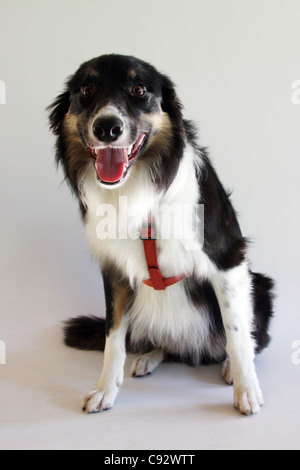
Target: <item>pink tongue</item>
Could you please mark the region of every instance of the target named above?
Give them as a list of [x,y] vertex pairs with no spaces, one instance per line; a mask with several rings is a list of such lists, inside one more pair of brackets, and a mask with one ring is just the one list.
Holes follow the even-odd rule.
[[102,181],[109,183],[113,183],[119,181],[122,177],[128,164],[128,154],[126,148],[107,148],[103,149],[97,149],[96,169],[99,177]]

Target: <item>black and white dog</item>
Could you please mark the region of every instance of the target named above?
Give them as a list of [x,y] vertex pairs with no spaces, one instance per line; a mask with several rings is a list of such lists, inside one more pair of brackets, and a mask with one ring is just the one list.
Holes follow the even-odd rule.
[[[270,339],[268,331],[272,313],[272,280],[260,274],[251,272],[247,257],[247,240],[242,236],[233,207],[212,166],[205,150],[197,145],[194,126],[182,118],[182,107],[170,79],[145,62],[129,56],[105,55],[84,63],[67,82],[65,91],[49,107],[51,129],[57,137],[57,160],[63,167],[67,180],[78,199],[91,251],[102,270],[106,300],[106,320],[84,317],[68,321],[66,328],[66,344],[84,349],[105,349],[103,370],[97,386],[86,396],[83,409],[90,414],[112,408],[123,380],[126,349],[139,354],[132,367],[132,375],[141,376],[152,373],[162,360],[173,358],[195,365],[224,361],[223,376],[226,382],[234,385],[234,405],[242,413],[247,415],[259,412],[263,401],[254,363],[255,355],[267,346]],[[204,218],[198,210],[185,223],[205,236],[194,238],[192,245],[189,231],[182,230],[182,237],[162,237],[162,227],[153,215],[153,208],[194,206],[203,204]],[[113,208],[114,217],[100,224],[109,208]],[[128,213],[137,235],[129,236]],[[108,227],[109,223],[114,225],[111,236]]]

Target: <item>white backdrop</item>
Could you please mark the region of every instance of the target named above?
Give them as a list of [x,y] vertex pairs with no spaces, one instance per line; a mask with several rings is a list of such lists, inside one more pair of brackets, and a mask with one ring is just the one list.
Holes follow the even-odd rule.
[[[292,343],[300,338],[299,299],[299,244],[300,96],[292,86],[299,79],[300,5],[299,0],[141,0],[0,0],[0,80],[6,84],[6,101],[0,94],[0,154],[1,264],[0,341],[6,345],[6,365],[0,365],[0,445],[4,448],[114,448],[215,448],[300,447],[296,418],[300,411],[299,389],[300,366],[292,363]],[[175,81],[178,93],[185,106],[185,117],[195,120],[200,130],[200,144],[209,147],[212,160],[225,187],[233,190],[233,201],[239,213],[243,233],[252,239],[251,257],[253,269],[268,273],[276,279],[278,296],[272,346],[259,360],[260,374],[265,382],[267,406],[260,416],[247,423],[240,420],[228,405],[228,412],[219,413],[219,401],[225,392],[230,404],[232,394],[217,381],[218,399],[207,405],[203,416],[200,410],[178,413],[178,402],[172,397],[173,408],[167,408],[182,433],[166,432],[159,441],[155,429],[168,421],[163,407],[153,425],[153,434],[143,435],[143,421],[130,422],[133,438],[123,436],[134,403],[144,404],[139,411],[145,419],[152,416],[152,397],[143,395],[152,387],[165,387],[155,397],[162,407],[165,402],[162,396],[182,387],[182,399],[193,387],[196,372],[178,365],[163,365],[154,377],[138,386],[127,377],[123,399],[115,410],[100,418],[99,427],[105,425],[106,441],[100,443],[91,436],[83,441],[78,438],[83,422],[77,408],[82,395],[90,389],[98,374],[99,355],[68,350],[61,345],[61,320],[81,313],[104,314],[103,294],[98,269],[90,259],[76,204],[54,163],[54,139],[48,132],[45,108],[62,89],[66,77],[74,72],[82,61],[110,52],[130,54],[151,62]],[[208,431],[200,444],[188,431],[203,420]],[[216,381],[212,368],[198,375],[207,383]],[[111,431],[113,421],[121,433],[117,441]],[[66,440],[61,438],[74,423],[74,433]],[[202,402],[196,386],[194,395],[188,399]],[[237,426],[231,430],[237,437],[228,438],[227,426]],[[278,428],[278,419],[285,424],[284,432]],[[266,431],[261,439],[258,428]]]

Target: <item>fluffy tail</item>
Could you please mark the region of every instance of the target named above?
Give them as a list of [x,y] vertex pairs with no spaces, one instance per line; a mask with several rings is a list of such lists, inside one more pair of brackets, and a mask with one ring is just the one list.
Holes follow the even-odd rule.
[[83,350],[96,351],[104,351],[106,334],[105,323],[105,319],[100,318],[93,316],[90,317],[86,316],[81,316],[69,320],[65,322],[64,333],[64,341],[67,346]]
[[270,323],[273,316],[273,304],[275,295],[273,291],[274,287],[274,283],[273,280],[266,276],[256,273],[252,273],[253,298],[254,302],[254,328],[253,335],[256,341],[257,346],[256,349],[256,353],[259,353],[269,345],[271,338],[269,334]]

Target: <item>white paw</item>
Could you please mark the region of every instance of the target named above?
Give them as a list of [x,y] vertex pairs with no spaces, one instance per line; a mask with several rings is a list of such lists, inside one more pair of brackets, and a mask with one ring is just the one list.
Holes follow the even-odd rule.
[[131,367],[131,375],[134,377],[142,377],[151,374],[163,360],[163,353],[160,351],[154,350],[135,359]]
[[253,414],[257,414],[261,409],[264,403],[262,393],[257,380],[255,380],[251,383],[241,383],[239,384],[235,383],[234,390],[234,405],[237,410],[241,413],[248,416]]
[[116,386],[113,390],[104,390],[94,389],[85,397],[83,405],[83,411],[87,413],[96,413],[110,409],[113,405],[119,390]]
[[231,366],[229,358],[228,358],[224,361],[222,371],[222,376],[223,378],[227,384],[232,385],[234,381],[233,382],[233,378],[231,370]]

